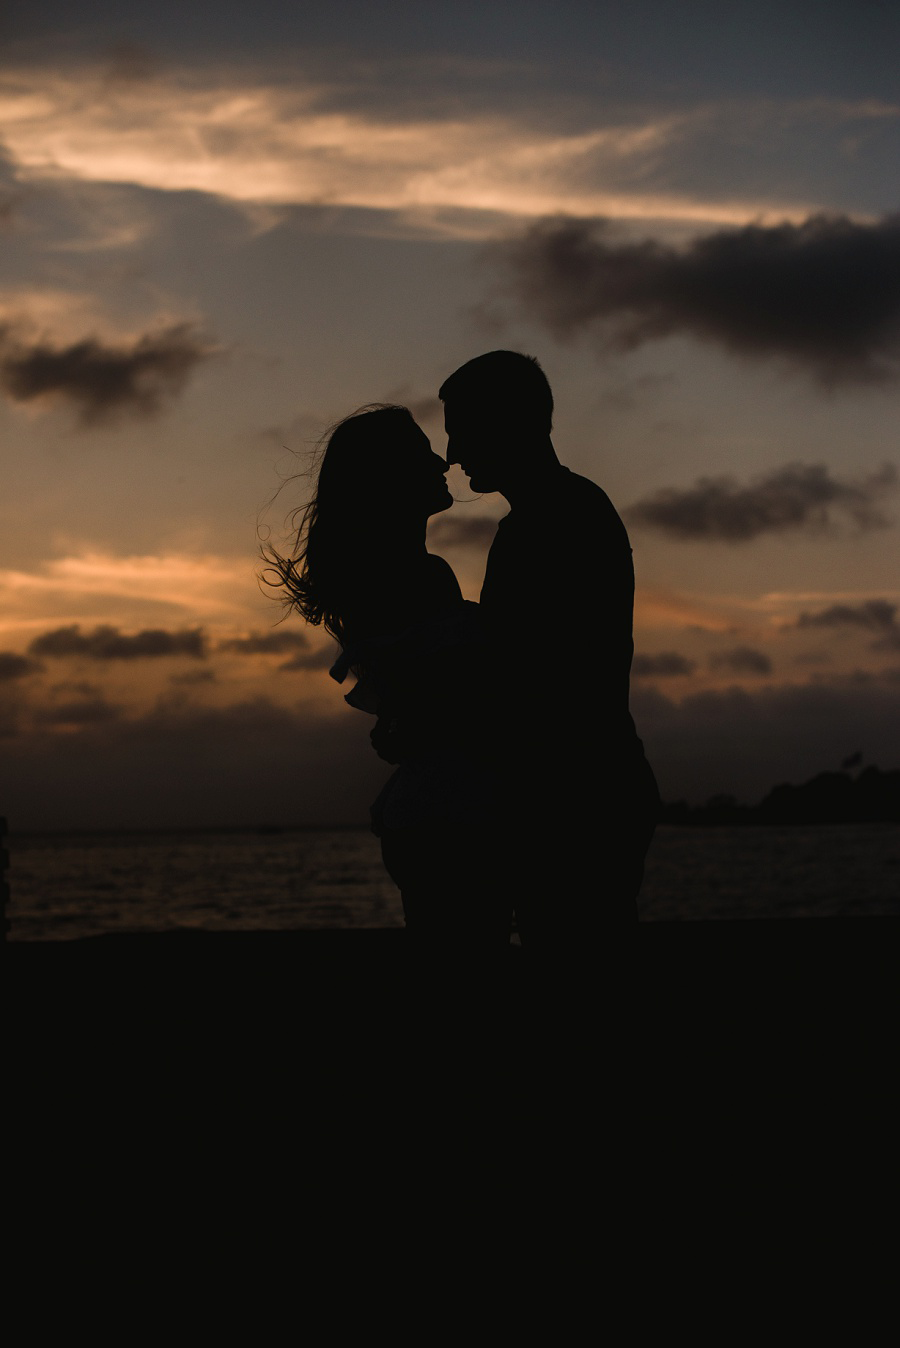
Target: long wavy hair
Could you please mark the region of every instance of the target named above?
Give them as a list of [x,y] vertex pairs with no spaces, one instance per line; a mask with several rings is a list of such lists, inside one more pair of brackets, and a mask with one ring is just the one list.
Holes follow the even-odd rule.
[[371,571],[374,549],[385,528],[385,511],[391,496],[390,472],[391,450],[417,426],[407,407],[390,404],[368,404],[332,426],[326,434],[312,498],[291,515],[297,538],[290,556],[283,556],[269,545],[260,549],[268,567],[261,577],[264,584],[280,590],[285,609],[297,611],[310,625],[321,625],[343,645],[346,617]]

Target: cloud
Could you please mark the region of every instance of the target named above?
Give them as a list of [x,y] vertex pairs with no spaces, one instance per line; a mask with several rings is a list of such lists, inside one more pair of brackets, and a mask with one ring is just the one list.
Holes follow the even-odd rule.
[[827,665],[832,663],[832,655],[826,651],[816,650],[814,651],[801,651],[794,655],[793,661],[796,665],[801,666],[813,667]]
[[679,333],[718,343],[738,355],[783,358],[827,384],[864,383],[896,378],[900,372],[900,214],[870,224],[841,216],[813,215],[799,223],[751,224],[701,235],[680,249],[654,241],[631,242],[619,239],[609,221],[556,217],[535,223],[517,238],[488,245],[487,254],[500,268],[511,292],[524,310],[562,338],[595,328],[610,346],[627,350]]
[[[8,69],[0,80],[0,115],[9,152],[22,179],[135,185],[160,191],[201,192],[242,205],[251,215],[268,206],[268,227],[290,206],[398,213],[421,231],[460,237],[485,237],[511,216],[542,217],[561,210],[572,216],[739,224],[759,218],[800,218],[810,210],[806,199],[773,201],[735,185],[735,193],[699,189],[690,162],[697,135],[706,136],[715,111],[660,113],[648,108],[602,110],[574,122],[570,99],[551,110],[528,97],[506,111],[497,106],[496,72],[482,67],[479,97],[460,98],[457,70],[450,90],[432,66],[430,82],[416,65],[381,70],[372,60],[352,68],[303,70],[294,58],[289,79],[263,79],[231,67],[165,71],[146,79],[142,53],[119,61],[115,79],[106,65]],[[423,96],[407,100],[400,87],[413,71]],[[677,153],[687,148],[684,172],[673,171]],[[857,122],[860,112],[849,108],[839,119]]]
[[43,666],[37,661],[13,652],[0,652],[0,682],[6,682],[26,677],[41,670]]
[[307,635],[302,632],[290,629],[281,629],[266,633],[252,632],[246,637],[228,639],[219,643],[217,650],[244,655],[282,655],[293,652],[290,659],[278,665],[278,671],[314,671],[330,668],[336,657],[337,648],[334,644],[313,648]]
[[870,600],[858,605],[836,604],[814,613],[802,612],[795,623],[797,627],[816,627],[857,626],[876,632],[897,628],[897,606],[884,600]]
[[258,654],[281,654],[296,650],[307,650],[310,645],[309,639],[304,633],[288,629],[265,633],[252,632],[249,636],[224,640],[219,643],[217,650],[249,655]]
[[170,683],[180,686],[193,686],[217,682],[217,677],[213,670],[206,669],[194,670],[170,675]]
[[368,739],[371,720],[338,704],[334,718],[316,710],[283,708],[263,697],[222,707],[200,707],[176,697],[167,699],[137,718],[116,715],[96,704],[70,703],[30,730],[19,728],[0,756],[0,800],[9,801],[10,825],[15,829],[67,827],[145,827],[347,823],[367,826],[368,808],[392,770],[372,752]]
[[715,653],[710,656],[709,662],[711,669],[726,669],[735,673],[768,674],[772,672],[772,662],[766,654],[750,647],[738,646],[728,650]]
[[849,517],[860,532],[885,527],[890,523],[875,504],[897,488],[898,471],[889,463],[866,478],[854,482],[833,477],[825,464],[790,464],[743,486],[730,477],[700,478],[691,489],[666,488],[634,504],[624,512],[628,520],[636,525],[654,528],[676,539],[741,542],[766,534],[794,531],[820,532],[832,524],[835,513]]
[[[601,392],[597,401],[597,407],[606,412],[622,413],[645,407],[657,398],[661,391],[675,382],[675,376],[671,374],[659,374],[649,373],[629,378],[621,377]],[[662,425],[667,427],[671,424],[663,421]]]
[[632,665],[632,674],[637,678],[652,677],[670,677],[688,675],[696,669],[696,663],[676,652],[661,652],[655,655],[643,654],[635,654]]
[[44,562],[31,571],[0,569],[0,631],[29,626],[51,625],[64,619],[97,621],[113,616],[120,622],[127,613],[130,627],[173,625],[183,613],[183,621],[225,624],[232,630],[247,626],[260,601],[253,554],[231,555],[176,552],[156,554],[121,555],[85,546],[82,550]]
[[97,626],[91,633],[81,631],[80,625],[72,624],[43,634],[32,641],[28,649],[32,654],[52,658],[78,657],[101,661],[126,660],[175,656],[186,656],[197,659],[204,659],[207,653],[206,640],[201,628],[171,632],[160,629],[148,629],[129,636],[110,625]]
[[212,355],[215,348],[188,323],[180,323],[144,335],[129,343],[116,344],[91,336],[59,348],[45,341],[27,341],[16,337],[14,329],[0,330],[0,386],[13,402],[64,401],[76,408],[81,426],[94,426],[112,421],[124,415],[145,419],[159,415],[165,403],[181,391],[195,366]]
[[897,605],[877,599],[864,602],[858,605],[835,604],[817,612],[802,612],[795,623],[798,628],[818,628],[857,627],[876,634],[878,638],[870,644],[873,650],[900,650],[900,623],[897,619]]
[[33,713],[36,724],[50,726],[88,726],[115,721],[119,719],[121,712],[120,708],[100,697],[82,699],[38,709]]
[[290,672],[295,671],[312,672],[324,669],[329,669],[335,660],[337,652],[335,647],[323,647],[316,650],[299,653],[287,661],[278,666],[279,672]]
[[695,592],[681,592],[666,588],[656,588],[643,584],[638,586],[635,595],[634,619],[635,631],[663,628],[729,633],[746,620],[747,602],[732,596],[702,595]]
[[[25,725],[24,714],[25,706],[22,698],[10,694],[9,688],[0,690],[0,740],[10,741],[20,735]],[[14,781],[10,779],[7,784],[6,795],[0,786],[0,800],[12,802]],[[0,779],[4,774],[3,769],[4,761],[8,755],[8,744],[5,744],[0,759]]]
[[[9,737],[0,756],[0,800],[7,799],[13,828],[208,825],[366,823],[368,807],[391,771],[370,751],[370,719],[345,709],[339,698],[333,717],[320,706],[287,708],[263,698],[223,707],[200,707],[178,699],[165,700],[139,717],[76,710],[73,697],[62,714],[88,719],[17,727],[10,707]],[[900,684],[887,673],[878,679],[706,691],[675,701],[644,682],[632,688],[632,711],[665,799],[701,802],[718,791],[756,802],[776,781],[801,781],[838,764],[857,746],[884,769],[900,766]]]
[[464,549],[469,547],[480,548],[490,545],[496,534],[498,520],[482,516],[468,516],[454,511],[440,515],[428,531],[429,544],[439,547]]
[[632,689],[631,708],[664,799],[703,802],[715,793],[733,793],[746,802],[756,802],[778,781],[801,782],[824,770],[837,768],[851,746],[861,746],[870,759],[886,770],[900,766],[900,687],[888,675],[817,683],[764,685],[754,691],[736,687],[692,693],[679,702],[650,685],[638,685]]
[[103,76],[108,93],[113,91],[110,86],[148,80],[159,74],[161,68],[158,56],[149,48],[143,44],[127,40],[123,40],[113,44],[104,54],[107,64]]

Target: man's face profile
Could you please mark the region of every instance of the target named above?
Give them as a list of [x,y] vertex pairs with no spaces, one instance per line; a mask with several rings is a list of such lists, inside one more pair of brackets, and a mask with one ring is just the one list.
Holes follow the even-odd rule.
[[482,494],[500,490],[499,480],[502,476],[501,468],[500,435],[491,426],[483,408],[460,406],[457,402],[445,405],[445,429],[448,437],[447,452],[448,466],[458,462],[469,479],[472,490]]

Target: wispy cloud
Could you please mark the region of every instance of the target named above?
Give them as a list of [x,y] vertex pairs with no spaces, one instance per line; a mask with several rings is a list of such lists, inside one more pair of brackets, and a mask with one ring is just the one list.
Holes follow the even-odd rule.
[[635,242],[619,238],[608,220],[550,219],[533,224],[521,236],[491,245],[488,251],[519,305],[561,337],[593,329],[608,345],[628,350],[679,332],[719,344],[742,356],[777,357],[810,372],[825,384],[875,382],[900,375],[900,214],[872,223],[855,222],[845,217],[816,215],[797,223],[752,224],[701,235],[681,249],[650,240]]
[[840,518],[849,519],[859,532],[887,527],[891,522],[879,507],[882,499],[897,490],[898,475],[893,465],[886,465],[866,478],[855,481],[833,477],[826,464],[790,464],[743,486],[730,477],[700,478],[692,488],[665,488],[633,504],[625,512],[627,519],[635,525],[653,528],[679,540],[744,542],[763,535],[793,531],[822,532]]
[[44,563],[33,570],[0,569],[0,630],[45,628],[54,618],[80,621],[99,612],[120,623],[124,614],[146,610],[147,606],[171,610],[188,621],[236,625],[259,604],[254,558],[177,552],[143,555],[120,555],[92,547]]
[[611,113],[607,121],[562,129],[557,116],[542,120],[531,110],[497,112],[482,98],[468,115],[437,108],[391,109],[383,94],[361,108],[357,91],[340,88],[340,81],[302,77],[289,84],[268,82],[231,71],[174,73],[162,77],[110,81],[96,68],[8,72],[0,83],[0,111],[6,144],[21,177],[137,185],[167,191],[199,191],[250,205],[322,205],[419,214],[459,211],[535,217],[561,212],[574,216],[737,224],[760,218],[802,218],[812,207],[809,201],[736,196],[728,199],[672,186],[665,171],[670,152],[716,122],[708,107],[693,115],[647,112]]
[[670,628],[679,629],[692,628],[699,631],[727,632],[746,617],[748,607],[747,601],[734,596],[721,597],[640,585],[635,594],[634,624],[636,632]]

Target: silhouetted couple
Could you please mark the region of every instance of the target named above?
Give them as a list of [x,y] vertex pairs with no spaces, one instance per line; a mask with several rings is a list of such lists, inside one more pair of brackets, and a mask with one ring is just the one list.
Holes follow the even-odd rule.
[[[342,646],[333,677],[357,676],[348,704],[377,717],[371,740],[379,755],[397,767],[372,809],[387,871],[400,888],[407,930],[425,948],[449,952],[489,953],[509,944],[513,913],[524,947],[556,957],[588,952],[637,922],[636,900],[658,809],[658,792],[629,712],[634,576],[629,538],[613,506],[599,486],[561,465],[551,441],[553,399],[538,362],[517,352],[494,351],[466,363],[440,387],[449,446],[442,460],[405,407],[365,407],[332,429],[292,560],[275,559],[289,599],[308,622],[323,624]],[[477,493],[499,492],[512,507],[496,528],[479,604],[465,601],[450,565],[426,549],[426,521],[453,504],[444,474],[458,462]]]

